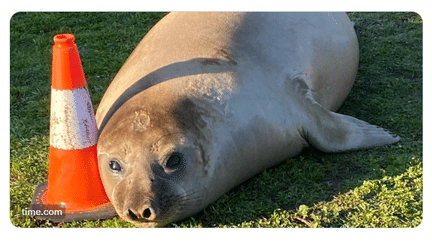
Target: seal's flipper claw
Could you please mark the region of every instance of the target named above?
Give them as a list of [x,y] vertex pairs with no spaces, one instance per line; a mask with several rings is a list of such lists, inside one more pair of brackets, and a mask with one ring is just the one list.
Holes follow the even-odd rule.
[[324,110],[321,111],[329,114],[320,117],[324,119],[317,123],[315,125],[311,130],[305,129],[307,133],[305,136],[306,140],[313,146],[325,152],[339,152],[344,151],[364,149],[382,146],[392,144],[397,142],[401,139],[399,136],[385,129],[378,126],[372,125],[366,122],[353,117]]

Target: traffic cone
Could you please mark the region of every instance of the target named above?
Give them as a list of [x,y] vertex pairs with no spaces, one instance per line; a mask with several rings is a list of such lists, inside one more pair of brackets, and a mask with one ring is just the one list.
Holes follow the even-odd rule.
[[110,218],[116,215],[115,211],[106,194],[98,171],[97,152],[97,127],[91,102],[86,83],[84,74],[74,36],[70,34],[61,34],[54,37],[52,76],[51,105],[50,132],[49,164],[48,181],[41,184],[36,188],[31,207],[37,219],[49,219],[56,222],[65,222],[74,220]]

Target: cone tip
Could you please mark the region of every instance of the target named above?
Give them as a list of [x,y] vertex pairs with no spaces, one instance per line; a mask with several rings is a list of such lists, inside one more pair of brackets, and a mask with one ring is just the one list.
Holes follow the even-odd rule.
[[74,42],[75,38],[74,35],[70,34],[59,34],[55,36],[54,35],[54,39],[55,45],[64,45],[71,46],[75,44]]

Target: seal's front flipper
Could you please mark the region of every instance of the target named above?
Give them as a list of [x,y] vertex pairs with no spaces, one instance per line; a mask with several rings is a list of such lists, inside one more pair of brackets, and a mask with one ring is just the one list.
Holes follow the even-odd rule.
[[302,78],[289,79],[289,86],[287,86],[287,91],[290,95],[298,97],[298,104],[302,113],[298,116],[301,128],[300,133],[309,144],[325,152],[337,152],[364,149],[386,145],[395,143],[399,141],[400,137],[386,130],[350,116],[339,114],[325,109],[315,98],[320,96],[313,92]]
[[319,108],[315,105],[316,110],[314,122],[308,127],[304,127],[303,134],[308,143],[320,150],[327,152],[338,152],[352,150],[364,149],[386,145],[395,143],[399,141],[400,137],[395,134],[377,126],[369,124],[368,123],[350,116],[340,114],[328,111],[323,108]]

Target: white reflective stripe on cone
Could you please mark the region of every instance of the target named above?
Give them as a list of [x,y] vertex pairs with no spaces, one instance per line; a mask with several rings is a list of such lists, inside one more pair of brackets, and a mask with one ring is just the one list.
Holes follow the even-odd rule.
[[97,138],[97,127],[94,115],[94,112],[88,91],[86,86],[72,90],[59,90],[52,88],[51,95],[51,107],[50,130],[50,145],[56,148],[67,150],[87,148],[96,144]]

